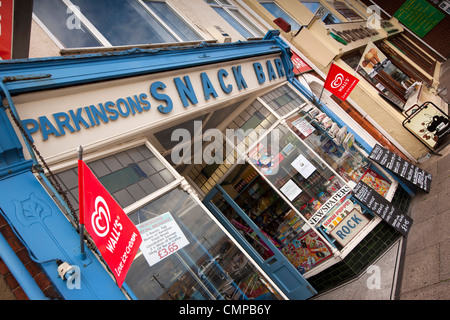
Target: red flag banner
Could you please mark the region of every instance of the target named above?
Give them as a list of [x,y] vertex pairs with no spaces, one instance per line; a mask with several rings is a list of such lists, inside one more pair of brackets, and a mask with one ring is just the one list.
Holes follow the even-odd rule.
[[296,75],[307,72],[312,70],[312,68],[302,59],[295,53],[292,51],[291,50],[292,55],[291,59],[294,67],[293,70],[294,74]]
[[332,64],[329,71],[325,82],[324,87],[326,89],[343,101],[345,101],[351,92],[360,80],[353,76],[349,73],[338,66],[334,64]]
[[13,0],[0,0],[0,58],[4,60],[12,58],[12,41],[13,19]]
[[83,160],[79,160],[79,172],[82,176],[80,188],[82,189],[81,202],[84,208],[80,208],[80,221],[84,220],[86,229],[89,234],[96,245],[105,261],[115,276],[118,286],[121,287],[128,271],[142,242],[142,238],[136,227],[120,206],[98,180]]

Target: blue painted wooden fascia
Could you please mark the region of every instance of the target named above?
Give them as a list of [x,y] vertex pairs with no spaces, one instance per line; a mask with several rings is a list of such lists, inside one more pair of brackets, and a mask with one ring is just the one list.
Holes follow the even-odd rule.
[[290,49],[290,46],[285,43],[279,36],[281,31],[277,30],[269,30],[263,39],[264,40],[270,40],[274,41],[276,45],[280,48],[282,54],[281,58],[283,65],[284,68],[287,74],[286,75],[288,81],[293,81],[291,80],[295,79],[295,75],[293,71],[293,63],[291,57],[292,57],[292,53]]
[[147,49],[134,49],[121,52],[94,54],[81,55],[62,57],[43,58],[16,60],[9,60],[0,62],[0,77],[3,81],[12,95],[28,92],[114,79],[156,73],[173,70],[179,70],[192,67],[217,64],[223,62],[232,61],[281,52],[280,47],[272,40],[239,42],[228,44],[210,44],[204,43],[198,46],[184,48],[184,47],[155,50]]
[[23,154],[23,148],[6,113],[6,109],[3,105],[2,97],[0,94],[0,179],[8,175],[23,171],[30,170],[33,164],[31,160],[26,161]]
[[[64,299],[69,300],[122,300],[126,298],[115,282],[90,250],[85,247],[86,260],[80,260],[80,246],[79,235],[62,213],[53,200],[31,172],[25,172],[0,181],[0,209],[10,224],[15,230],[28,250],[33,259],[38,261],[48,277]],[[65,281],[58,277],[56,258],[80,268],[81,274],[81,282],[79,288],[70,288]]]

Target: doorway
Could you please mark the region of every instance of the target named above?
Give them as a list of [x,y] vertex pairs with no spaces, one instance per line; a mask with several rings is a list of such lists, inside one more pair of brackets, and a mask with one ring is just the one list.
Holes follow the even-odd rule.
[[[251,165],[243,164],[238,164],[222,183],[216,185],[203,200],[204,204],[208,208],[227,230],[283,292],[289,299],[298,300],[307,299],[318,293],[302,276],[301,270],[302,260],[311,260],[315,261],[313,255],[324,256],[329,249],[318,239],[312,239],[312,234],[305,225],[303,221],[290,207],[264,180]],[[317,248],[313,254],[308,247],[312,240],[316,242]],[[303,241],[299,240],[302,235],[306,235]],[[292,263],[294,259],[298,259],[298,263]]]

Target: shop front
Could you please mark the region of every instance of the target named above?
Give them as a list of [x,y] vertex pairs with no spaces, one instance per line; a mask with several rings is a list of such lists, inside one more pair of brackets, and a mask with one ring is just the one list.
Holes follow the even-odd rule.
[[[310,94],[293,76],[289,50],[279,38],[277,32],[271,32],[261,41],[157,50],[136,50],[105,55],[92,55],[5,63],[0,74],[11,80],[2,84],[3,105],[10,123],[23,148],[23,161],[33,162],[34,175],[28,167],[15,172],[2,169],[2,193],[14,184],[12,192],[0,200],[1,212],[18,233],[64,299],[85,299],[95,297],[114,299],[120,298],[161,300],[248,299],[307,299],[318,293],[306,280],[343,259],[382,220],[353,197],[352,190],[360,180],[390,201],[399,183],[368,158],[374,142],[363,139],[368,134],[351,126],[353,120],[345,117],[338,119],[334,113],[312,104]],[[80,260],[78,237],[78,197],[77,148],[81,145],[84,150],[84,160],[138,228],[144,240],[121,289],[117,288],[94,244],[86,234],[87,261]],[[56,275],[56,258],[78,266],[81,274],[81,285],[75,290]],[[105,292],[105,283],[114,289]],[[63,226],[72,232],[61,232]],[[22,178],[28,183],[17,183]]]

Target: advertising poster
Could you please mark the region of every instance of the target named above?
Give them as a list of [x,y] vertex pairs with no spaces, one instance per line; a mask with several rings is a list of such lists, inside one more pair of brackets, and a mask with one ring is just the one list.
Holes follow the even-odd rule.
[[140,248],[149,265],[151,266],[166,258],[180,249],[189,244],[189,242],[178,225],[169,212],[168,212],[139,224],[137,227],[142,237],[142,243]]
[[390,62],[384,54],[371,42],[369,42],[366,47],[363,53],[360,61],[358,67],[363,69],[369,76],[372,79],[379,71],[384,69]]
[[291,201],[292,201],[302,192],[301,188],[297,186],[297,185],[294,181],[290,179],[281,189],[280,187],[280,191],[282,191],[285,196]]
[[306,138],[316,130],[315,127],[310,124],[307,120],[302,117],[298,119],[297,119],[292,122],[292,125],[298,130],[299,130],[302,135]]
[[312,269],[316,265],[324,261],[332,256],[330,249],[326,245],[319,237],[315,231],[311,230],[294,240],[288,245],[281,250],[286,257],[302,274]]
[[247,154],[252,161],[259,169],[262,174],[267,175],[276,174],[278,171],[278,167],[280,163],[284,158],[282,154],[280,153],[274,155],[270,154],[268,149],[262,144],[258,142],[258,145]]
[[371,188],[384,197],[385,197],[389,189],[391,184],[385,179],[380,175],[374,171],[370,169],[367,169],[360,181],[364,182],[365,183],[371,187]]
[[302,155],[299,155],[291,164],[306,180],[316,169],[316,167]]
[[448,134],[450,127],[449,116],[437,108],[427,107],[422,108],[422,107],[411,116],[404,122],[404,126],[412,132],[424,143],[431,149],[435,148],[438,142],[444,137]]

